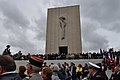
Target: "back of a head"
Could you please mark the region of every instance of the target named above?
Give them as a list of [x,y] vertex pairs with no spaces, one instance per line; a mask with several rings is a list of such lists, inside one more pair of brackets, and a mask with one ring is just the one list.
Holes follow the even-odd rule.
[[82,65],[80,64],[78,64],[78,67],[82,67]]
[[61,68],[61,64],[59,63],[57,63],[58,67]]
[[5,72],[15,71],[16,69],[16,65],[14,60],[11,56],[7,55],[0,55],[0,66],[2,66]]
[[[49,67],[44,67],[42,70],[42,74],[43,80],[52,80],[52,69]],[[47,76],[44,76],[45,75]]]
[[75,66],[75,63],[71,62],[71,64],[70,62],[71,66]]
[[19,66],[19,71],[20,73],[24,73],[26,71],[26,67],[24,66]]
[[53,71],[54,72],[58,72],[59,70],[59,69],[58,65],[52,65],[51,68]]

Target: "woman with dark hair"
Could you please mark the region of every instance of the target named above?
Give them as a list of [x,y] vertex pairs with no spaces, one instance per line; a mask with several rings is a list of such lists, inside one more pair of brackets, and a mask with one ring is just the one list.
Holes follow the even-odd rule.
[[26,77],[28,75],[25,74],[26,68],[25,66],[19,66],[19,72],[18,72],[20,76],[22,79]]

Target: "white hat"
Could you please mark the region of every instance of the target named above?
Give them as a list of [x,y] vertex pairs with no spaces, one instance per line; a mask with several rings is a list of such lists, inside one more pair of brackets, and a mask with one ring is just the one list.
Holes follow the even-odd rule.
[[91,62],[88,62],[89,65],[99,69],[101,68],[97,65]]

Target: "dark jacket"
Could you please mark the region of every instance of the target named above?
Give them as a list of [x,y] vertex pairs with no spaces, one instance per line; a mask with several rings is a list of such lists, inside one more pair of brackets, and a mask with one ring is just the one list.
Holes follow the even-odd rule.
[[100,73],[102,72],[97,71],[94,76],[90,76],[88,80],[109,80],[107,79],[106,78],[103,74]]
[[70,69],[70,71],[72,75],[72,80],[76,80],[76,66],[71,66]]
[[23,73],[20,72],[19,75],[22,79],[26,77],[27,77],[27,75]]
[[0,80],[22,80],[18,73],[8,73],[10,74],[5,74],[0,76]]
[[59,72],[58,70],[58,75],[61,80],[64,80],[66,76],[65,70],[62,68],[60,68]]
[[115,72],[117,73],[112,74],[110,78],[110,80],[120,80],[120,72]]

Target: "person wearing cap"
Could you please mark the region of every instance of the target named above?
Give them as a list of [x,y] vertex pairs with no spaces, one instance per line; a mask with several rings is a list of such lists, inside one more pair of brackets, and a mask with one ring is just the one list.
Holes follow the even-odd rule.
[[107,80],[101,73],[99,70],[100,70],[100,67],[97,65],[91,62],[88,62],[89,66],[88,68],[89,74],[88,80]]
[[44,60],[36,56],[31,56],[27,65],[27,72],[28,76],[22,80],[42,80],[42,78],[40,74],[39,73],[42,67],[42,65],[44,61]]
[[0,55],[0,80],[22,80],[22,79],[16,71],[15,73],[16,67],[16,65],[14,60],[11,56],[7,55]]

